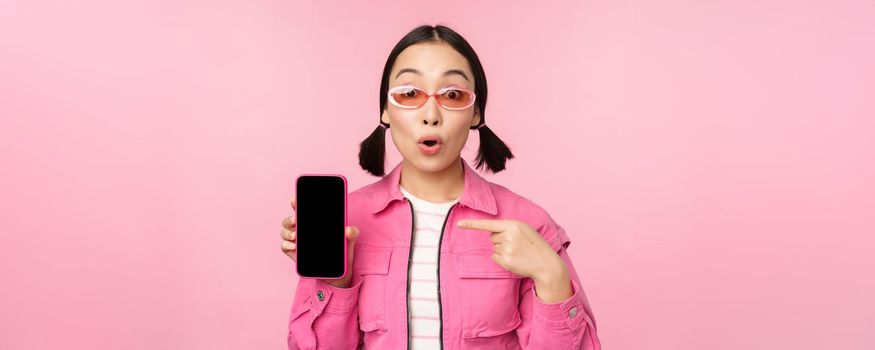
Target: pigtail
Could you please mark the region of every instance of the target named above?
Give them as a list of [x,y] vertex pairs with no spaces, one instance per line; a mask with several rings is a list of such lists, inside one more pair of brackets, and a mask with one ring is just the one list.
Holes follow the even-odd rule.
[[489,129],[485,124],[481,124],[477,129],[479,133],[479,137],[480,143],[478,153],[476,160],[476,168],[480,169],[485,164],[488,169],[493,173],[499,172],[505,169],[505,165],[507,160],[515,158],[508,146]]
[[384,165],[385,161],[385,131],[387,127],[381,122],[367,138],[360,143],[359,160],[360,166],[366,171],[372,175],[382,177],[385,173]]

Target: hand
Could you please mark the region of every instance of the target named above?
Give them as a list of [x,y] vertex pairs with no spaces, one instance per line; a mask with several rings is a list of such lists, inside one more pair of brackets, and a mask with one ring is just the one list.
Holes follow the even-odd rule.
[[545,303],[556,303],[571,297],[573,292],[568,271],[562,259],[544,239],[541,235],[527,224],[517,220],[461,220],[457,221],[458,227],[481,230],[491,232],[490,238],[493,244],[494,252],[491,259],[515,275],[532,278],[535,285],[536,297]]
[[542,236],[527,224],[517,220],[477,220],[470,219],[457,221],[457,226],[469,229],[483,230],[491,233],[490,238],[493,244],[494,252],[491,259],[507,270],[517,275],[543,281],[554,281],[563,275],[567,275],[564,264],[559,256]]
[[[282,228],[281,233],[282,243],[281,245],[282,251],[296,262],[296,228],[294,216],[288,216],[282,222]],[[353,273],[352,274],[353,255],[354,245],[359,233],[357,227],[348,225],[345,229],[345,236],[348,241],[348,272],[346,278],[335,280],[325,280],[325,282],[337,287],[344,288],[349,287]],[[296,210],[296,200],[293,198],[291,201],[292,210]]]

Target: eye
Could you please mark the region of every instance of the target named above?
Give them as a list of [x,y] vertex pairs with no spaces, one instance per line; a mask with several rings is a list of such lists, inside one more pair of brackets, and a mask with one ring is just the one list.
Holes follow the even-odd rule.
[[413,87],[403,87],[405,88],[400,88],[396,90],[395,89],[395,94],[400,95],[398,96],[411,97],[409,98],[415,97],[418,95],[418,91]]
[[446,97],[452,99],[458,99],[462,97],[462,93],[458,90],[449,90],[444,93],[445,98]]

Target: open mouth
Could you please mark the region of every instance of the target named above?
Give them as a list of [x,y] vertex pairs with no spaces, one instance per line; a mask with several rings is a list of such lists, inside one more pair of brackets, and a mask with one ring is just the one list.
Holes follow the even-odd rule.
[[418,143],[419,148],[422,154],[429,156],[434,155],[440,152],[442,143],[440,137],[436,136],[425,136],[420,139]]

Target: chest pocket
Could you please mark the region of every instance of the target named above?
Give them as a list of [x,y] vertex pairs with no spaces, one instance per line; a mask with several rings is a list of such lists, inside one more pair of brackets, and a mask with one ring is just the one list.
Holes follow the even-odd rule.
[[460,279],[462,303],[462,338],[472,338],[491,337],[510,332],[517,328],[521,321],[519,310],[519,291],[521,282],[523,278],[508,271],[493,261],[491,256],[494,252],[490,249],[465,252],[459,253],[456,257],[456,269]]
[[359,326],[362,331],[367,332],[379,330],[386,330],[386,287],[391,257],[393,250],[391,246],[380,246],[365,244],[356,244],[354,248],[354,255],[353,272],[361,276],[362,282],[359,292],[358,306]]

